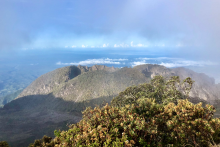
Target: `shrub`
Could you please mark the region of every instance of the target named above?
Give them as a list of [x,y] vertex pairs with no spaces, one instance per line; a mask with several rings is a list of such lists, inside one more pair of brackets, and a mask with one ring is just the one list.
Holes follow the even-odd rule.
[[52,138],[45,135],[42,139],[36,140],[35,141],[35,142],[30,144],[29,147],[54,147],[54,141],[53,143]]
[[193,82],[191,78],[187,78],[181,82],[178,76],[174,76],[169,79],[170,80],[165,81],[165,79],[161,76],[155,76],[151,81],[150,83],[141,84],[137,86],[129,87],[124,91],[119,93],[120,94],[111,101],[111,105],[117,107],[122,107],[128,104],[133,104],[137,105],[137,100],[143,98],[153,98],[155,99],[157,103],[165,105],[169,103],[170,102],[174,102],[176,105],[178,99],[185,99],[189,97],[189,93],[192,87]]
[[5,141],[0,141],[0,147],[9,147],[8,143]]
[[180,146],[209,146],[210,144],[219,143],[220,120],[216,118],[212,119],[214,107],[210,105],[206,105],[206,108],[203,108],[201,103],[195,105],[187,100],[179,100],[178,104],[170,103],[167,105],[157,104],[154,99],[138,99],[138,106],[132,105],[127,105],[121,109],[107,105],[102,108],[96,108],[91,111],[91,107],[86,109],[83,113],[83,119],[78,123],[69,126],[69,130],[60,132],[59,136],[52,140],[51,143],[55,146],[73,146],[80,147],[91,146],[95,147],[114,146],[128,146],[126,147],[133,146],[163,146],[172,145],[177,147]]

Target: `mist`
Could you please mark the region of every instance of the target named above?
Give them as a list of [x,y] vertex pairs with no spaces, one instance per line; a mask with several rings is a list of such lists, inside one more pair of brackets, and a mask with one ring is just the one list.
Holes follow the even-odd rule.
[[120,52],[128,50],[141,50],[146,52],[167,53],[175,57],[216,63],[213,68],[204,66],[193,68],[212,73],[216,77],[220,71],[220,57],[220,44],[219,40],[220,36],[220,8],[219,10],[220,1],[216,0],[209,1],[201,0],[189,1],[191,0],[179,1],[172,0],[166,1],[156,0],[152,1],[148,0],[140,0],[136,1],[130,0],[124,0],[100,1],[96,0],[92,1],[87,0],[75,1],[65,0],[67,1],[37,0],[9,0],[0,2],[0,17],[1,21],[0,26],[0,54],[7,52],[11,54],[23,54],[23,50],[38,50],[40,53],[44,50],[51,50],[59,48],[67,48],[75,50],[93,50],[97,49],[105,51],[105,50],[116,49]]

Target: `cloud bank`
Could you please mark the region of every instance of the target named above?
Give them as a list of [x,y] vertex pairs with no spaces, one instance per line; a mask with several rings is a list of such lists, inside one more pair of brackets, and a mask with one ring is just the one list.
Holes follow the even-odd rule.
[[127,61],[129,59],[111,59],[107,58],[105,59],[88,59],[84,61],[76,62],[65,63],[59,62],[55,63],[58,65],[88,65],[103,64],[125,64],[121,62],[123,61]]
[[163,48],[166,47],[171,47],[175,48],[170,52],[175,52],[187,55],[197,53],[197,56],[208,59],[215,59],[219,61],[220,47],[220,22],[219,17],[220,11],[219,7],[220,1],[216,0],[209,1],[205,0],[196,1],[188,0],[180,1],[172,0],[168,1],[154,0],[126,0],[96,1],[85,0],[79,1],[58,1],[46,0],[48,1],[36,0],[27,1],[25,0],[11,0],[3,1],[0,1],[0,16],[1,20],[0,27],[0,50],[7,49],[32,48],[36,49],[41,48],[57,48],[67,46],[71,48],[72,45],[83,48],[93,46],[106,48],[108,41],[110,47],[151,47],[155,46]]
[[179,58],[160,57],[156,58],[136,58],[137,61],[133,62],[131,62],[131,65],[134,66],[145,64],[149,64],[149,63],[153,64],[157,64],[170,68],[179,67],[183,67],[196,66],[198,66],[196,67],[201,66],[218,65],[220,64],[214,62],[208,61],[197,61],[187,60]]
[[67,63],[59,62],[55,63],[58,65],[85,65],[106,64],[113,64],[118,65],[123,64],[130,65],[133,67],[138,65],[147,64],[156,64],[164,66],[169,68],[180,67],[186,67],[193,66],[197,67],[213,65],[217,65],[219,64],[214,62],[208,61],[197,61],[189,60],[178,58],[161,57],[158,57],[154,58],[139,58],[133,59],[136,61],[132,61],[128,59],[112,59],[108,58],[92,59],[88,59],[83,61],[75,62],[71,62]]

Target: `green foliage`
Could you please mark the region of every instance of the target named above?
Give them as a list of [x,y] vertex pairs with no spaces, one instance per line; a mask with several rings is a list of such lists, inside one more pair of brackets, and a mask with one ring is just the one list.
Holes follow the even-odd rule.
[[9,147],[8,143],[5,141],[0,141],[0,147]]
[[62,131],[58,130],[60,131],[55,130],[54,133],[54,134],[56,137],[60,137],[60,132]]
[[203,108],[201,103],[195,105],[187,100],[179,100],[177,105],[170,103],[166,105],[157,104],[154,99],[138,99],[138,106],[133,105],[127,105],[121,109],[107,105],[102,108],[95,108],[93,111],[91,108],[87,108],[83,113],[84,114],[83,119],[78,123],[69,126],[69,130],[60,132],[60,136],[49,142],[55,146],[73,146],[80,147],[91,146],[96,147],[103,146],[128,146],[165,146],[172,145],[177,147],[180,146],[208,146],[212,143],[220,143],[220,139],[219,135],[220,129],[220,119],[218,118],[212,119],[213,112],[215,112],[214,107],[210,105],[206,105],[206,108]]
[[134,112],[145,118],[153,118],[148,122],[153,124],[150,126],[157,126],[155,140],[162,143],[168,144],[172,144],[175,146],[181,146],[189,144],[195,146],[195,145],[202,146],[208,146],[210,140],[216,141],[214,142],[219,144],[219,136],[218,138],[219,133],[220,121],[219,119],[212,119],[213,113],[215,112],[215,108],[210,105],[206,105],[206,108],[203,108],[201,103],[195,105],[190,102],[186,99],[187,100],[179,100],[178,104],[170,103],[158,109],[157,110],[158,106],[153,103],[148,103],[149,99],[141,99],[139,107],[136,108]]
[[143,84],[137,86],[129,87],[124,91],[119,93],[120,94],[111,101],[111,105],[117,107],[122,107],[126,105],[127,104],[136,104],[137,100],[143,98],[155,98],[156,102],[160,104],[162,103],[164,105],[168,104],[170,102],[174,102],[176,105],[178,99],[183,99],[188,98],[190,90],[191,90],[193,82],[191,78],[187,78],[182,82],[180,82],[179,76],[175,76],[171,77],[167,82],[162,76],[156,76],[150,81],[152,82]]
[[35,142],[30,144],[29,147],[53,147],[54,145],[53,141],[52,143],[52,138],[47,136],[45,136],[41,139],[37,140],[35,140]]

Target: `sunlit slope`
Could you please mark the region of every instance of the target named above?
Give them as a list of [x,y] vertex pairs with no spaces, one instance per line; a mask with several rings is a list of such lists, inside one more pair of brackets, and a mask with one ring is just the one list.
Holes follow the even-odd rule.
[[[101,68],[104,66],[95,66],[99,69],[94,69],[94,66],[89,69],[92,69],[85,72],[81,72],[80,68],[73,66],[65,67],[46,74],[40,77],[36,80],[29,86],[19,95],[17,99],[19,99],[25,96],[28,97],[36,95],[48,95],[49,98],[52,94],[56,98],[61,98],[62,100],[71,102],[75,103],[74,108],[71,104],[69,111],[73,110],[80,111],[83,109],[79,102],[87,101],[85,106],[95,106],[96,104],[100,104],[104,101],[110,103],[113,97],[130,86],[148,82],[150,81],[150,77],[145,75],[141,72],[136,69],[132,68],[124,68],[116,70],[106,70]],[[45,101],[41,104],[47,106],[47,108],[56,109],[59,107],[60,110],[63,106],[66,110],[68,105],[64,105],[59,101]],[[89,101],[92,100],[93,104]],[[11,104],[9,104],[5,107],[7,107]]]
[[67,67],[59,68],[53,71],[47,73],[43,75],[38,78],[33,82],[25,89],[24,90],[18,97],[18,98],[21,97],[31,95],[45,94],[49,94],[52,90],[61,84],[62,84],[73,78],[81,73],[80,69],[75,66],[71,66]]
[[215,101],[219,96],[219,87],[215,84],[214,79],[209,77],[204,74],[194,72],[191,70],[183,68],[178,68],[170,69],[163,66],[150,64],[144,64],[146,65],[141,65],[130,68],[125,67],[120,69],[119,68],[109,67],[102,65],[95,65],[91,67],[81,66],[71,66],[60,68],[48,73],[43,75],[37,79],[22,92],[17,98],[25,96],[34,95],[44,95],[51,94],[55,97],[59,97],[66,101],[76,102],[80,102],[84,101],[103,97],[108,98],[108,102],[116,95],[130,86],[148,82],[156,75],[161,75],[166,78],[173,76],[180,76],[181,79],[186,79],[184,78],[191,77],[195,81],[190,96],[193,98],[199,98],[207,101],[213,105]]

